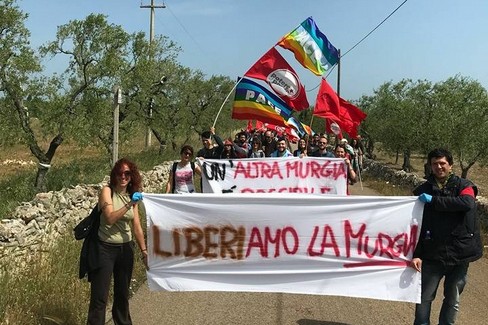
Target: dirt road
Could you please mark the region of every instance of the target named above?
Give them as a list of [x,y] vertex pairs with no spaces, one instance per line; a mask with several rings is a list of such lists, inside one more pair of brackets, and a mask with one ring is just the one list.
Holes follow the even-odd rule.
[[[225,325],[289,325],[374,325],[378,324],[393,325],[413,324],[414,304],[366,299],[329,296],[322,296],[270,293],[187,292],[149,292],[147,285],[143,285],[131,300],[131,314],[135,325],[159,325],[163,324],[188,325],[220,324]],[[488,267],[488,259],[485,257],[470,265],[468,283],[462,296],[457,325],[480,325],[487,324],[488,290],[488,278],[486,274]],[[378,195],[366,186],[362,190],[359,183],[350,188],[353,195]],[[442,297],[440,290],[432,312],[434,324],[438,314]]]

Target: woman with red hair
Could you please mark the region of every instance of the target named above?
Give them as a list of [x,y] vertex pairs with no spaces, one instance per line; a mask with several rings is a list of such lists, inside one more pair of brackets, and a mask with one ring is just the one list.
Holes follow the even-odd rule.
[[100,217],[100,225],[98,231],[98,267],[88,272],[88,278],[91,283],[91,293],[87,324],[105,324],[105,315],[112,275],[114,280],[112,315],[115,324],[132,324],[129,309],[129,289],[134,263],[134,237],[140,249],[144,263],[147,268],[147,250],[138,210],[138,203],[142,198],[141,190],[142,184],[142,178],[136,165],[125,157],[116,162],[111,172],[108,186],[103,187],[99,196],[98,206],[102,213]]

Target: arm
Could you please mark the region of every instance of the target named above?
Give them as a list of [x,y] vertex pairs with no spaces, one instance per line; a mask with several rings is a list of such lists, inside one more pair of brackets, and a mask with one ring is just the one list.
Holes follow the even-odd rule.
[[122,218],[129,209],[133,206],[134,202],[130,202],[125,205],[121,208],[117,210],[114,210],[110,187],[105,186],[102,190],[99,196],[99,200],[98,204],[102,211],[102,214],[105,219],[107,224],[111,225],[115,224],[118,220]]
[[200,177],[202,173],[201,171],[201,167],[197,164],[195,164],[195,173],[199,175]]
[[166,191],[165,193],[167,194],[172,192],[173,175],[172,171],[170,169],[170,173],[167,185],[166,186]]
[[147,257],[148,257],[147,247],[145,242],[144,235],[140,221],[138,206],[137,202],[134,206],[133,211],[134,219],[133,217],[133,222],[134,236],[139,247],[141,251],[143,261],[146,267],[147,270],[148,268],[149,270]]
[[221,149],[222,148],[224,147],[224,144],[221,138],[216,134],[215,133],[215,129],[213,126],[210,130],[210,132],[212,135],[215,141]]
[[248,155],[248,151],[245,149],[239,146],[235,143],[233,143],[233,147],[236,153],[238,153],[238,154],[247,156]]
[[354,183],[356,182],[356,178],[357,176],[353,168],[350,160],[346,158],[345,161],[348,172],[347,171],[349,179]]
[[431,203],[436,211],[468,211],[472,209],[476,209],[476,204],[473,187],[466,187],[461,191],[459,196],[450,197],[438,196],[433,196]]

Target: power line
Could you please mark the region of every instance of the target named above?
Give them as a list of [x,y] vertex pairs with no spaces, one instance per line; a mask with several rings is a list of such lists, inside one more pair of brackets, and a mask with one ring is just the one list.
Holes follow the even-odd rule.
[[167,8],[171,14],[178,23],[189,37],[195,44],[204,55],[205,53],[205,52],[198,42],[196,40],[189,32],[187,29],[176,16],[172,11],[170,7],[168,5]]
[[[347,51],[339,57],[341,58],[343,57],[350,52],[361,43],[368,37],[385,22],[397,11],[409,0],[405,0],[394,10],[382,21],[374,28],[359,41]],[[326,75],[324,79],[328,79],[327,78],[332,72],[337,65],[337,64],[331,67],[331,68]],[[310,92],[315,90],[316,89],[320,86],[320,82],[318,85],[313,88],[309,90],[306,90],[306,92]]]
[[351,51],[356,47],[368,37],[385,22],[398,10],[409,0],[405,0],[381,22],[372,30],[367,34],[351,48],[343,54],[342,53],[341,58],[343,57]]

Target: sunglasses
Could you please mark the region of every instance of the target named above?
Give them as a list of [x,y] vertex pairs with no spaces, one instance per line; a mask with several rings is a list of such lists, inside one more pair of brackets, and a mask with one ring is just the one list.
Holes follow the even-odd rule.
[[191,152],[185,151],[187,152],[183,152],[183,156],[184,155],[192,156],[194,154]]
[[319,144],[323,144],[326,145],[328,143],[324,142],[319,142]]
[[126,177],[126,178],[131,176],[131,171],[129,170],[125,171],[124,171],[119,174],[122,178],[122,176]]

